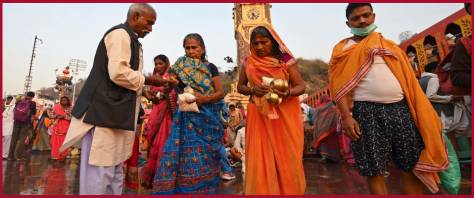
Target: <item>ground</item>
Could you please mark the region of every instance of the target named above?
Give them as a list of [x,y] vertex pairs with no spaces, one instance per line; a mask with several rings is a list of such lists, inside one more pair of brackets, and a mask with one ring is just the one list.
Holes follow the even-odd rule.
[[[77,195],[79,191],[79,159],[68,159],[64,162],[56,163],[48,160],[49,152],[36,152],[26,161],[19,162],[15,161],[12,162],[3,160],[3,193],[10,195]],[[304,163],[307,187],[305,195],[313,195],[368,194],[368,190],[365,179],[359,175],[354,168],[340,162],[330,162],[324,161],[318,158],[310,157],[304,159]],[[222,181],[218,190],[218,194],[242,194],[243,190],[243,182],[240,168],[236,168],[234,172],[238,178],[232,181]],[[401,194],[399,174],[392,165],[388,167],[390,173],[386,178],[390,194]],[[468,163],[467,165],[462,166],[462,173],[461,190],[459,194],[471,194],[471,167]],[[127,192],[127,194],[136,194],[136,192]]]

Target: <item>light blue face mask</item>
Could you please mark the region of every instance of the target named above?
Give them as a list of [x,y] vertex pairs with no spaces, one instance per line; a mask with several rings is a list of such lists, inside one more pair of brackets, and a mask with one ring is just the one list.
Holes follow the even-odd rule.
[[366,27],[362,28],[351,28],[351,33],[357,36],[366,36],[375,30],[378,27],[374,24],[376,23],[372,23],[372,24]]

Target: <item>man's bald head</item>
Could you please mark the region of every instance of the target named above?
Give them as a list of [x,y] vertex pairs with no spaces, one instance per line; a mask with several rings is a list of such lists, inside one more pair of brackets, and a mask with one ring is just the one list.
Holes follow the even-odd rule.
[[156,13],[153,7],[146,3],[133,3],[129,8],[127,15],[127,21],[131,19],[133,16],[137,15],[141,15],[146,12],[149,12],[155,15],[156,15]]
[[154,24],[156,20],[156,13],[154,9],[149,4],[143,3],[136,3],[131,5],[128,11],[127,16],[127,22],[130,27],[134,32],[138,34],[138,37],[142,38],[152,31],[152,27]]

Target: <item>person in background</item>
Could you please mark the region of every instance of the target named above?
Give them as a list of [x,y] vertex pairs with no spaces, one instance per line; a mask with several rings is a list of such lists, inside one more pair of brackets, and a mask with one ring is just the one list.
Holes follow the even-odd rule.
[[245,166],[246,168],[245,161],[245,136],[245,124],[244,124],[240,126],[242,127],[238,127],[237,131],[237,135],[235,139],[235,141],[232,148],[230,150],[231,156],[240,160],[242,165],[242,169],[241,169],[243,176],[244,179],[245,177]]
[[339,145],[339,136],[337,132],[337,126],[339,119],[339,114],[335,105],[328,96],[322,96],[320,99],[319,105],[315,108],[314,129],[312,132],[314,139],[310,144],[314,149],[318,150],[323,162],[327,159],[337,161],[341,158],[339,150],[343,150],[341,143]]
[[444,93],[440,88],[439,80],[437,74],[436,76],[435,70],[439,63],[437,62],[433,62],[427,64],[424,68],[424,72],[423,72],[419,81],[422,89],[432,104],[434,108],[440,117],[443,124],[443,130],[448,131],[453,121],[454,111],[454,103],[459,102],[463,100],[463,96],[456,96],[449,94]]
[[30,141],[33,135],[33,117],[36,113],[36,103],[32,100],[35,96],[35,92],[27,92],[25,96],[20,100],[16,104],[14,110],[14,120],[12,136],[8,157],[9,161],[17,160],[24,161],[26,158],[26,153],[25,153],[27,146],[31,141]]
[[59,150],[65,139],[70,125],[71,119],[71,102],[67,96],[62,96],[60,99],[60,103],[56,104],[53,108],[54,114],[54,124],[52,125],[51,144],[51,159],[56,160],[65,160],[68,154],[69,154],[69,150],[65,150],[61,152]]
[[[145,188],[151,189],[153,185],[153,182],[159,161],[162,155],[162,151],[171,131],[173,115],[177,107],[177,94],[175,88],[168,86],[151,86],[149,93],[146,94],[147,99],[153,102],[153,105],[146,128],[146,139],[149,144],[147,150],[147,161],[141,176],[142,183]],[[154,59],[155,68],[153,73],[161,76],[168,79],[170,77],[168,72],[170,67],[170,63],[168,57],[162,54],[159,54]]]
[[37,124],[35,130],[36,135],[37,133],[37,137],[34,142],[33,145],[32,149],[34,150],[41,151],[47,151],[51,150],[50,141],[50,135],[48,132],[53,122],[53,112],[52,108],[46,108],[46,109],[40,117]]
[[300,101],[301,101],[300,105],[302,113],[303,122],[304,126],[304,132],[305,136],[304,141],[304,154],[315,154],[315,152],[312,147],[311,143],[312,143],[314,138],[313,135],[314,127],[315,129],[314,122],[314,109],[310,106],[302,101],[300,96]]
[[414,72],[417,73],[419,68],[418,69],[418,64],[416,58],[416,54],[412,52],[411,52],[407,54],[408,56],[408,60],[409,58],[410,63],[412,66]]
[[449,33],[445,35],[445,39],[448,46],[448,51],[449,51],[453,50],[456,44],[456,36],[455,36],[450,33]]
[[229,111],[228,124],[229,130],[227,131],[228,133],[228,139],[229,145],[232,145],[235,139],[236,133],[236,127],[238,127],[241,123],[243,120],[243,116],[241,112],[241,111],[236,109],[236,105],[234,103],[230,103],[232,104],[229,104]]
[[[461,105],[456,105],[457,109],[455,109],[455,120],[462,120],[463,124],[463,130],[456,131],[458,137],[460,137],[461,142],[458,141],[460,150],[464,152],[460,158],[465,158],[469,165],[472,158],[472,112],[471,105],[472,101],[471,92],[471,87],[472,53],[472,33],[461,38],[457,41],[453,50],[453,54],[451,59],[452,69],[450,76],[453,87],[453,94],[456,95],[463,96],[463,101]],[[465,3],[464,7],[467,13],[471,16],[472,12],[471,3]],[[462,159],[460,160],[464,161],[466,160]]]
[[244,107],[241,102],[238,102],[236,105],[237,109],[239,109],[242,115],[244,120],[246,119],[246,111]]
[[7,98],[4,104],[4,108],[2,114],[2,149],[3,155],[2,153],[3,159],[9,158],[8,157],[8,155],[10,147],[12,136],[14,120],[14,113],[13,115],[15,103],[14,103],[12,96],[7,96]]

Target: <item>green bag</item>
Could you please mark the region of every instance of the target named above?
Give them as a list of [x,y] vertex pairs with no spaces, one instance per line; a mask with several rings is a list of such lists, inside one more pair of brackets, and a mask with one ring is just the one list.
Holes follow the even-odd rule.
[[459,190],[460,190],[461,176],[460,167],[459,163],[454,147],[453,147],[451,142],[445,133],[443,133],[443,137],[448,151],[449,165],[447,169],[439,173],[442,185],[449,194],[458,194]]

